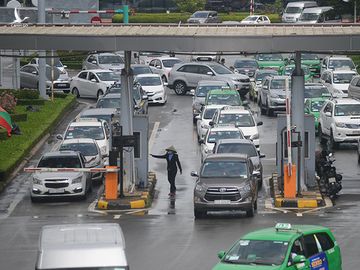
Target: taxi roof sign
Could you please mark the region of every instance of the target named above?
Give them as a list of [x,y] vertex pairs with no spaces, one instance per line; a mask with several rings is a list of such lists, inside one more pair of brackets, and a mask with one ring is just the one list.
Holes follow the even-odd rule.
[[275,226],[275,228],[277,231],[282,230],[291,230],[292,228],[291,224],[287,223],[277,223]]

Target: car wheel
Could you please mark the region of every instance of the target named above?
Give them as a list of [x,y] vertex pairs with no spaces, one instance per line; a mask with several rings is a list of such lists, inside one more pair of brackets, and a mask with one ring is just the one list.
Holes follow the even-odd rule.
[[72,94],[76,96],[78,99],[80,96],[79,91],[75,86],[72,90]]
[[164,74],[162,77],[162,81],[165,83],[169,82],[168,81],[166,76]]
[[333,132],[331,129],[330,136],[330,148],[333,150],[338,148],[339,147],[339,143],[335,141],[333,136]]
[[322,131],[322,128],[320,124],[318,126],[318,136],[321,144],[327,143],[325,142],[327,141]]
[[177,95],[185,95],[187,91],[187,89],[186,84],[182,81],[176,81],[174,84],[174,90]]
[[255,206],[256,200],[251,206],[251,207],[250,209],[246,211],[246,216],[249,217],[253,217],[255,212]]
[[200,219],[205,217],[206,215],[206,211],[199,211],[201,210],[194,209],[194,215],[195,219]]
[[98,90],[97,94],[97,98],[98,98],[104,94],[103,90],[99,89],[101,90]]

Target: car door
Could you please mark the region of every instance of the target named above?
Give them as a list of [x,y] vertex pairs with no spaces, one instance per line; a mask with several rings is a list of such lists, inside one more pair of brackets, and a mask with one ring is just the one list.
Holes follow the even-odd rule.
[[266,101],[270,91],[269,89],[270,85],[270,80],[266,79],[261,89],[261,101],[262,105],[265,105],[266,103]]
[[39,77],[38,70],[33,66],[27,66],[26,71],[24,74],[24,77],[25,83],[27,86],[25,87],[32,89],[37,89],[38,87],[38,75]]
[[23,88],[29,88],[29,81],[31,73],[30,68],[30,66],[25,66],[20,69],[20,87]]
[[86,69],[94,69],[98,68],[97,61],[97,59],[96,59],[95,55],[90,55],[87,59],[85,65],[86,65]]
[[97,92],[99,89],[99,81],[97,77],[94,72],[89,72],[88,75],[87,83],[87,87],[84,88],[85,94],[86,96],[93,97],[97,97]]
[[305,256],[307,260],[306,264],[309,265],[309,269],[327,269],[332,270],[329,266],[328,264],[329,262],[325,252],[322,249],[320,244],[318,240],[315,236],[315,234],[309,234],[303,236],[303,240],[305,252]]
[[79,73],[76,79],[76,81],[74,84],[73,83],[72,90],[76,87],[78,89],[80,96],[86,95],[86,89],[88,84],[87,75],[88,77],[88,73],[87,71],[83,71]]
[[[298,270],[297,266],[296,265],[293,261],[294,258],[299,255],[305,256],[305,252],[304,248],[303,239],[300,237],[294,241],[290,249],[290,253],[287,259],[286,266],[285,270]],[[306,270],[306,268],[304,269]],[[309,269],[308,267],[307,269]]]
[[203,65],[199,65],[198,68],[198,77],[197,79],[198,81],[203,80],[214,80],[215,76],[214,77],[215,73],[207,66]]
[[322,132],[327,135],[330,135],[330,131],[333,114],[333,104],[330,102],[329,101],[323,109],[322,114],[321,120],[322,118]]
[[201,80],[201,78],[199,75],[198,65],[189,64],[183,67],[183,75],[185,78],[187,86],[190,87],[194,88],[196,87],[199,80]]
[[150,61],[149,64],[150,67],[153,73],[157,73],[156,69],[155,65],[156,67],[156,59],[154,59]]
[[331,270],[341,270],[341,258],[340,249],[334,242],[328,234],[328,233],[324,231],[325,232],[320,232],[315,234],[315,238],[319,243],[321,247],[322,252],[324,252],[326,256],[328,264],[328,269]]

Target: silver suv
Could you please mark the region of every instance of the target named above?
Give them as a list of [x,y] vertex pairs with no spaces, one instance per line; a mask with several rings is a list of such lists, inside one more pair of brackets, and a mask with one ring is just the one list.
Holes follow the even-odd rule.
[[254,168],[250,158],[246,155],[225,153],[227,154],[214,154],[207,157],[204,161],[200,170],[200,175],[196,172],[192,172],[190,176],[197,177],[196,184],[194,190],[194,214],[195,218],[201,218],[207,215],[207,211],[239,210],[246,211],[247,217],[252,217],[257,207],[258,186],[256,177],[254,173]]
[[[37,172],[32,175],[31,188],[31,199],[33,203],[45,198],[64,196],[76,196],[85,199],[88,193],[92,190],[91,179],[91,172],[83,172],[69,171],[67,172]],[[84,168],[86,163],[85,158],[80,152],[70,151],[57,151],[47,153],[42,156],[37,166],[39,168]]]
[[210,81],[208,80],[224,81],[228,83],[231,88],[237,90],[243,98],[249,91],[250,87],[250,80],[248,76],[240,74],[236,74],[226,67],[220,64],[213,62],[192,62],[190,63],[183,63],[175,65],[169,74],[169,83],[168,87],[174,90],[177,95],[185,95],[187,91],[196,88],[199,81],[204,80]]

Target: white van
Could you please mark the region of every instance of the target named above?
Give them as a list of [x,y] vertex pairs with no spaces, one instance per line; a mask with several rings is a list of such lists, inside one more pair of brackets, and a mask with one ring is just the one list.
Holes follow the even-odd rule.
[[298,23],[307,24],[324,23],[327,18],[327,17],[323,16],[329,12],[327,11],[333,10],[333,7],[327,6],[325,7],[319,7],[305,8],[302,13],[298,21]]
[[54,225],[44,226],[41,231],[37,258],[35,269],[37,270],[44,269],[48,270],[63,269],[74,269],[79,270],[84,269],[128,270],[129,266],[126,258],[125,249],[125,240],[121,229],[119,225],[115,223],[97,223],[93,224],[80,224]]
[[302,2],[289,2],[286,7],[282,16],[282,22],[287,23],[296,23],[300,17],[302,12],[305,8],[316,7],[317,7],[317,3],[314,1],[306,1]]

